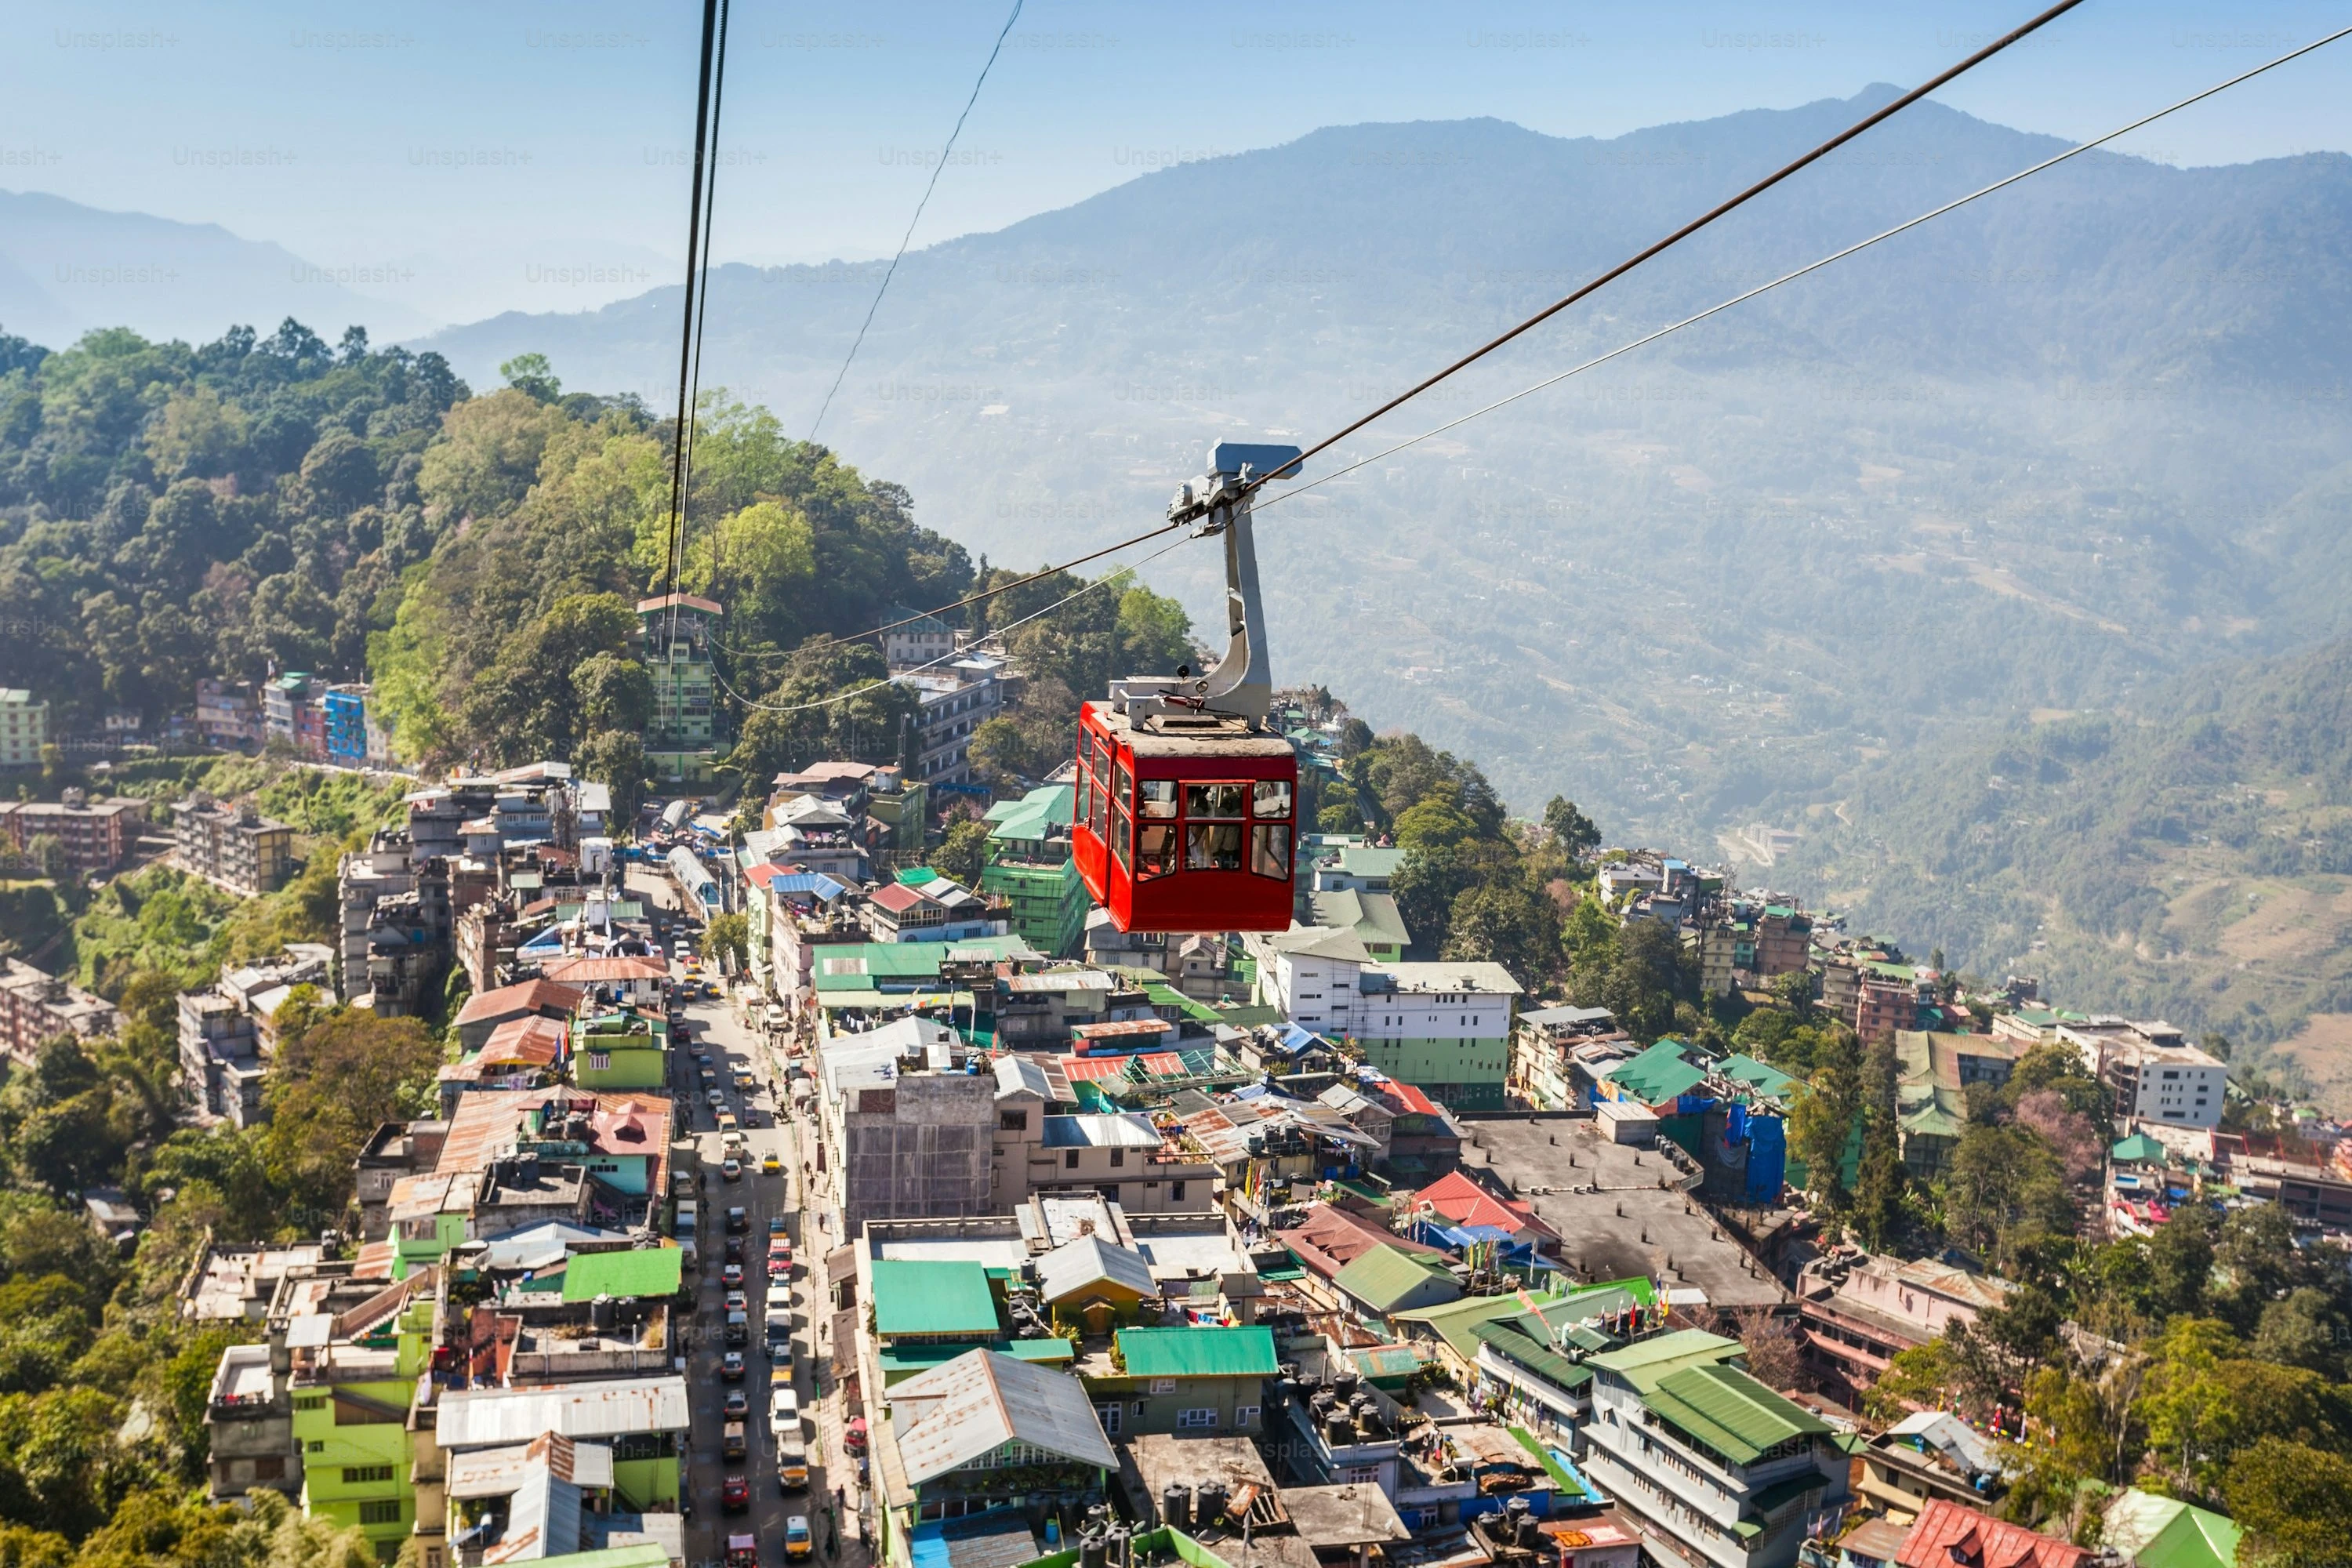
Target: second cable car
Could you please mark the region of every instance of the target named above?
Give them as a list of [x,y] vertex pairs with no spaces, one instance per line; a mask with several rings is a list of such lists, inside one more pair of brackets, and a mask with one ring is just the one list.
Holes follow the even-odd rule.
[[1184,485],[1169,507],[1169,518],[1224,536],[1230,642],[1225,654],[1207,674],[1129,678],[1114,681],[1108,700],[1084,703],[1080,720],[1072,853],[1088,890],[1123,932],[1283,931],[1292,924],[1297,767],[1294,746],[1266,725],[1272,695],[1250,519],[1250,484],[1255,478],[1294,475],[1301,454],[1297,447],[1221,443],[1211,453],[1211,472]]

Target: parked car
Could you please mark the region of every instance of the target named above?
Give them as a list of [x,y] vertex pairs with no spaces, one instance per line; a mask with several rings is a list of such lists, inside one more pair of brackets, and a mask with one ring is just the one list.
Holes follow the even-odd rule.
[[802,1414],[795,1391],[789,1384],[771,1384],[771,1425],[772,1433],[779,1436],[801,1432]]
[[808,1519],[798,1514],[788,1517],[785,1526],[784,1543],[786,1559],[807,1558],[813,1554],[813,1538]]

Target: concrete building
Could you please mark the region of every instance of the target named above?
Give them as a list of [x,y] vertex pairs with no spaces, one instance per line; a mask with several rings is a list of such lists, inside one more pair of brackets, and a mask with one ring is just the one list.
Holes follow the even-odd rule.
[[950,1028],[929,1019],[909,1016],[867,1033],[823,1037],[817,1046],[818,1117],[828,1162],[837,1174],[831,1184],[835,1236],[856,1237],[870,1220],[946,1217],[991,1212],[996,1081],[992,1076],[967,1070],[966,1047]]
[[675,593],[644,599],[635,605],[640,623],[641,658],[654,679],[654,707],[644,738],[646,766],[654,777],[672,784],[706,784],[729,749],[717,694],[710,645],[724,612],[718,603],[691,595]]
[[1584,1427],[1586,1469],[1641,1532],[1645,1554],[1675,1568],[1792,1568],[1815,1519],[1843,1508],[1849,1495],[1849,1459],[1830,1426],[1757,1381],[1744,1370],[1739,1342],[1686,1329],[1591,1356],[1592,1412]]
[[1076,1369],[1104,1432],[1115,1437],[1147,1434],[1255,1436],[1265,1430],[1265,1382],[1281,1374],[1273,1332],[1262,1325],[1118,1328],[1110,1337],[1112,1347],[1080,1358]]
[[974,939],[1006,935],[1010,928],[1009,910],[1003,901],[988,900],[943,875],[892,883],[876,890],[866,900],[862,912],[870,941],[879,943],[919,942],[962,943]]
[[1297,926],[1280,933],[1249,933],[1244,937],[1245,950],[1256,961],[1257,977],[1253,1001],[1261,1005],[1276,1007],[1298,1026],[1335,1040],[1358,1035],[1362,1014],[1360,1006],[1360,975],[1371,961],[1369,951],[1353,931]]
[[1953,1323],[1972,1323],[1979,1313],[2001,1303],[2013,1287],[2000,1279],[1929,1259],[1904,1260],[1840,1250],[1811,1261],[1799,1278],[1801,1357],[1827,1395],[1855,1409],[1897,1352],[1939,1340]]
[[329,760],[349,766],[388,766],[392,761],[389,734],[380,725],[374,710],[373,687],[364,682],[338,684],[326,689],[320,699],[325,754]]
[[207,745],[234,750],[249,750],[258,746],[265,737],[258,696],[250,681],[225,681],[209,676],[197,681],[195,718],[199,738]]
[[26,689],[0,688],[0,768],[39,766],[42,750],[47,742],[48,703],[36,700]]
[[262,689],[262,711],[266,740],[279,740],[302,755],[323,758],[326,754],[326,717],[321,702],[325,686],[306,672],[289,671],[268,681]]
[[57,838],[68,871],[76,877],[110,873],[121,865],[134,847],[146,816],[146,802],[132,798],[91,798],[79,788],[67,788],[59,802],[0,802],[0,840],[19,854],[27,854],[37,837]]
[[1500,1109],[1509,1071],[1514,1005],[1522,987],[1496,963],[1395,963],[1365,970],[1361,975],[1355,1035],[1369,1062],[1389,1077],[1412,1084],[1456,1110]]
[[1078,1115],[1051,1113],[1055,1095],[1045,1064],[1020,1056],[1005,1056],[996,1061],[990,1212],[1015,1210],[1035,1194],[1097,1194],[1131,1214],[1211,1211],[1216,1206],[1216,1165],[1187,1151],[1141,1112]]
[[1586,1081],[1580,1077],[1580,1064],[1600,1060],[1600,1051],[1622,1047],[1630,1055],[1633,1048],[1631,1037],[1616,1026],[1612,1014],[1606,1008],[1561,1005],[1519,1012],[1513,1026],[1510,1082],[1531,1105],[1544,1110],[1574,1110],[1588,1106]]
[[858,885],[868,879],[870,862],[862,814],[851,806],[805,793],[769,807],[769,826],[746,837],[745,848],[755,860],[795,870],[828,875],[849,885]]
[[889,620],[899,623],[885,633],[883,638],[886,665],[891,674],[900,674],[940,661],[957,650],[956,630],[940,617],[898,605],[885,613]]
[[265,818],[250,802],[229,805],[199,792],[172,805],[174,847],[172,858],[181,868],[228,889],[253,897],[281,887],[292,871],[292,826]]
[[62,1034],[86,1039],[119,1032],[121,1016],[112,1005],[67,982],[14,958],[0,958],[0,1048],[16,1067],[34,1066],[41,1043]]
[[2085,1069],[2114,1093],[2114,1114],[2119,1125],[2127,1119],[2210,1130],[2219,1124],[2224,1099],[2226,1068],[2219,1059],[2188,1041],[2182,1031],[2168,1023],[2097,1019],[2085,1023],[2057,1026],[2057,1040],[2074,1048]]
[[971,784],[968,754],[970,734],[982,724],[1001,714],[1015,686],[1007,661],[994,654],[973,651],[948,663],[898,678],[919,697],[914,778],[928,785]]
[[1401,962],[1412,940],[1392,896],[1384,892],[1369,892],[1348,889],[1309,891],[1307,897],[1311,921],[1315,926],[1350,931],[1362,942],[1372,962],[1389,965]]

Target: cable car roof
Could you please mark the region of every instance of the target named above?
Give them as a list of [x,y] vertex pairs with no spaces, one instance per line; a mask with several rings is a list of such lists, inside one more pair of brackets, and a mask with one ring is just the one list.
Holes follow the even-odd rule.
[[[1161,716],[1154,727],[1139,727],[1108,703],[1087,703],[1087,708],[1098,722],[1139,757],[1291,759],[1297,754],[1291,743],[1281,736],[1251,728],[1245,721],[1213,715]],[[1157,725],[1182,726],[1164,729]]]

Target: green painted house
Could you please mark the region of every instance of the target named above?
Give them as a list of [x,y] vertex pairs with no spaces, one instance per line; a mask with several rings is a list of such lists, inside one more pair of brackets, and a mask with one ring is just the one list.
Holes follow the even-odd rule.
[[1081,1363],[1080,1375],[1105,1433],[1124,1438],[1149,1433],[1181,1436],[1255,1436],[1264,1430],[1265,1381],[1279,1374],[1279,1361],[1271,1331],[1261,1325],[1120,1329],[1115,1333],[1110,1356]]
[[572,1077],[580,1089],[598,1091],[661,1090],[668,1080],[669,1026],[667,1019],[626,1009],[578,1017],[573,1021],[571,1043]]
[[1051,956],[1076,956],[1083,942],[1086,915],[1092,906],[1072,857],[1069,833],[1076,794],[1071,784],[1053,784],[1034,789],[1019,800],[998,802],[986,814],[992,826],[978,890],[984,896],[1008,899],[1013,931],[1039,952]]
[[348,1340],[331,1339],[337,1320],[321,1313],[295,1319],[290,1326],[292,1433],[303,1462],[302,1507],[309,1517],[329,1521],[338,1529],[357,1527],[382,1559],[395,1553],[415,1524],[410,1406],[419,1375],[430,1360],[434,1298],[418,1292],[386,1292],[382,1317],[345,1323]]

